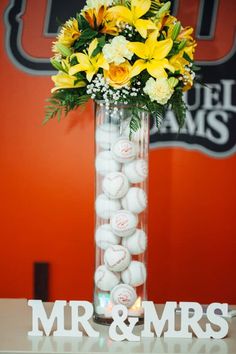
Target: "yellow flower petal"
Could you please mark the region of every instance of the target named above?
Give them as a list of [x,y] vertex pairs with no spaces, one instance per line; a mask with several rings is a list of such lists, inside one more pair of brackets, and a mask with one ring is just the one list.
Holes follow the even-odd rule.
[[134,21],[138,19],[144,15],[149,9],[151,5],[151,0],[131,0],[131,10],[133,14],[133,17]]
[[168,39],[164,40],[156,42],[156,43],[153,56],[156,59],[162,59],[166,57],[170,51],[173,45],[173,43],[172,39]]
[[143,38],[146,38],[147,36],[147,31],[150,30],[154,30],[156,29],[156,25],[150,20],[139,19],[134,22],[134,26],[135,26],[137,30]]
[[96,37],[90,44],[88,50],[89,57],[91,57],[93,52],[96,48],[98,44],[98,40]]
[[96,72],[95,70],[91,69],[92,70],[88,70],[86,73],[86,77],[89,82],[91,82],[91,81],[93,77]]
[[146,69],[147,65],[146,61],[145,61],[141,59],[140,59],[136,61],[133,66],[131,72],[131,76],[133,77],[139,75],[140,72]]
[[167,58],[162,60],[153,60],[147,63],[147,70],[151,76],[152,76],[158,79],[168,76],[164,68],[171,67],[171,65],[169,66]]
[[71,67],[70,67],[69,71],[69,75],[74,75],[79,72],[87,70],[87,66],[86,68],[83,64],[79,64],[75,65]]
[[149,57],[146,54],[146,45],[144,43],[138,42],[131,42],[127,44],[127,48],[137,55],[139,57],[143,59],[147,59]]
[[124,21],[130,24],[132,24],[133,20],[133,16],[132,13],[127,7],[123,6],[114,6],[107,11],[108,15],[112,15],[112,16],[117,18],[118,20],[122,19]]
[[65,73],[60,72],[56,75],[52,76],[52,79],[55,84],[55,86],[51,91],[52,93],[60,89],[73,88],[83,87],[86,85],[84,81],[78,81],[75,85],[75,83],[77,79],[75,76],[72,76]]
[[100,54],[97,61],[97,66],[102,68],[106,70],[110,69],[109,68],[109,65],[106,60],[103,54]]

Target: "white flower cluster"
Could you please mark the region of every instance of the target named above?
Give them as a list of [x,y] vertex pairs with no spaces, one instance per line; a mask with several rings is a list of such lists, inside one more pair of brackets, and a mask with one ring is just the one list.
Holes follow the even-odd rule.
[[[97,74],[89,85],[87,85],[87,91],[86,91],[88,95],[91,95],[91,98],[94,99],[103,100],[106,107],[109,108],[111,100],[112,102],[117,103],[121,100],[124,104],[128,104],[128,99],[131,95],[131,97],[135,97],[139,95],[141,90],[141,88],[137,88],[128,86],[128,85],[118,89],[114,89],[109,86],[109,80],[104,78],[101,74]],[[141,87],[141,85],[140,81],[136,84]]]
[[131,25],[127,24],[125,24],[123,28],[122,27],[123,33],[125,36],[130,38],[131,39],[133,37],[134,31],[133,27]]
[[98,8],[101,6],[105,6],[107,7],[113,5],[114,1],[112,0],[87,0],[86,3],[86,4],[83,10],[87,10],[91,8],[97,9]]
[[112,62],[118,65],[125,62],[127,60],[125,59],[131,60],[133,53],[127,48],[127,44],[129,43],[124,36],[119,35],[113,38],[110,44],[106,44],[103,48],[103,52],[104,56],[108,63],[112,63]]
[[187,65],[184,67],[185,71],[189,73],[189,75],[187,74],[183,74],[183,85],[187,85],[189,81],[190,78],[193,81],[195,77],[195,72],[191,70],[191,68],[192,64],[190,63],[191,64]]
[[152,102],[157,101],[158,103],[163,105],[166,104],[172,95],[174,91],[169,84],[168,80],[165,78],[156,79],[156,80],[153,78],[149,78],[147,81],[145,86],[143,90],[145,94],[147,94]]

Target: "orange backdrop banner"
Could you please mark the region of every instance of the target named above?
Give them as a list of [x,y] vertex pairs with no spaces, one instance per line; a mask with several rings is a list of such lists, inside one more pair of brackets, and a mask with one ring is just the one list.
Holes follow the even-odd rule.
[[[0,23],[1,41],[1,70],[0,173],[1,217],[0,297],[33,297],[33,263],[38,261],[50,263],[50,277],[49,292],[50,300],[61,299],[92,299],[94,262],[94,125],[92,103],[84,111],[71,113],[59,125],[55,120],[42,127],[45,101],[52,86],[50,78],[52,71],[49,61],[52,40],[57,34],[57,16],[62,22],[81,8],[85,4],[76,0],[65,1],[1,0],[0,9],[4,21]],[[152,127],[151,132],[149,206],[148,296],[150,300],[160,303],[169,300],[209,303],[214,301],[236,303],[235,267],[236,237],[235,217],[236,143],[235,58],[235,23],[236,1],[197,1],[181,0],[173,2],[173,11],[184,23],[195,27],[198,42],[197,59],[202,68],[203,80],[208,87],[198,84],[186,98],[189,108],[186,125],[178,135],[175,117],[169,111],[159,133]]]

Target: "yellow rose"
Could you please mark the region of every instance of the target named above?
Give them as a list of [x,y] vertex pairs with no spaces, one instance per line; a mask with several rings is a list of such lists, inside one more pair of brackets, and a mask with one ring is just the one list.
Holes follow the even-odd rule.
[[111,64],[109,66],[109,70],[104,70],[104,76],[107,80],[108,78],[109,85],[115,88],[119,88],[129,84],[131,77],[131,73],[132,67],[128,61],[125,61],[125,62],[119,65]]

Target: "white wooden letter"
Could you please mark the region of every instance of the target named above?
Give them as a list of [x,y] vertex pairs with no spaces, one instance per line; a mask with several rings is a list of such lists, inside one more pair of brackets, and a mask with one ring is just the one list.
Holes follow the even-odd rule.
[[[224,304],[217,303],[213,303],[208,306],[207,311],[207,317],[210,322],[220,327],[221,328],[217,331],[213,330],[211,325],[207,323],[206,327],[209,338],[211,337],[215,339],[219,339],[223,338],[228,334],[229,326],[227,320],[222,317],[223,316],[227,316],[228,314],[228,304],[224,303]],[[216,310],[220,310],[222,314],[216,314],[215,312]]]
[[[65,335],[74,336],[80,336],[80,338],[83,334],[83,332],[79,330],[79,323],[80,323],[89,337],[99,337],[99,332],[98,332],[94,330],[89,322],[89,320],[93,315],[93,306],[90,302],[86,301],[71,301],[70,300],[69,305],[71,307],[72,323],[72,329]],[[79,307],[83,307],[84,311],[84,313],[80,316],[79,317],[78,310]]]
[[154,337],[154,333],[151,330],[151,324],[152,324],[157,337],[160,337],[163,331],[166,321],[168,321],[168,326],[174,329],[175,325],[175,311],[177,304],[176,302],[166,302],[161,318],[159,319],[153,302],[149,301],[142,301],[142,306],[144,310],[144,329],[141,333],[142,338],[143,337]]
[[[193,331],[198,338],[209,338],[207,332],[204,332],[198,322],[202,317],[203,313],[203,311],[202,307],[199,303],[195,302],[180,302],[179,304],[181,311],[181,329],[178,334],[179,337],[186,338],[192,338],[192,332],[189,331],[189,327],[191,327]],[[189,312],[191,308],[195,312]]]
[[[49,319],[47,315],[45,309],[41,300],[29,300],[28,303],[29,306],[32,307],[32,331],[29,331],[28,334],[30,336],[43,336],[43,331],[39,330],[39,320],[40,320],[46,336],[49,336],[53,326],[55,320],[57,320],[57,327],[58,331],[60,331],[64,329],[64,308],[66,305],[66,301],[55,301],[53,308],[49,317]],[[55,331],[54,336],[55,334],[57,331]]]

